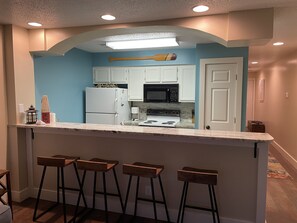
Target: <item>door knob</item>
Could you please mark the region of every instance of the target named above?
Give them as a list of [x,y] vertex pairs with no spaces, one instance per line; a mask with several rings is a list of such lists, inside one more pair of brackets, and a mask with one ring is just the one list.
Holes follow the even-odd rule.
[[210,130],[210,126],[208,124],[205,128],[208,130]]

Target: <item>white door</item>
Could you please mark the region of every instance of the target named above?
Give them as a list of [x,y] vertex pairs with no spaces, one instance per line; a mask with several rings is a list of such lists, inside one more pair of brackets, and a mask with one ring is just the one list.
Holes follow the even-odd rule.
[[143,101],[143,87],[145,75],[145,68],[143,67],[130,67],[128,73],[128,100],[131,101]]
[[216,60],[207,61],[203,61],[207,63],[201,65],[204,67],[203,73],[200,74],[205,77],[204,81],[203,94],[199,93],[204,97],[200,101],[200,112],[203,108],[202,115],[204,116],[199,118],[200,128],[215,130],[236,131],[240,131],[241,125],[241,99],[242,91],[241,93],[242,85],[242,59],[240,64],[236,61],[229,60],[233,58],[224,58]]
[[248,80],[247,97],[246,120],[246,125],[248,124],[248,120],[254,120],[254,111],[255,93],[255,79],[253,78],[249,78]]

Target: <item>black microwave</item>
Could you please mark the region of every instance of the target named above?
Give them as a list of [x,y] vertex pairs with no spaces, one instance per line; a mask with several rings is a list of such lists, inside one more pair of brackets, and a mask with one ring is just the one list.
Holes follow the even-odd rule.
[[178,103],[178,84],[144,84],[144,102],[148,102],[169,103]]

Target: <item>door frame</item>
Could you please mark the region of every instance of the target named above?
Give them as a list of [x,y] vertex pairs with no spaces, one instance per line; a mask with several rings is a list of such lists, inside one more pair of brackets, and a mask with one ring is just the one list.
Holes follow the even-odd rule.
[[230,63],[237,64],[237,79],[236,83],[235,106],[235,110],[234,114],[236,115],[235,131],[241,131],[241,123],[242,101],[242,95],[243,73],[243,58],[241,57],[229,57],[227,58],[218,58],[204,59],[200,59],[200,79],[199,104],[199,129],[204,129],[205,115],[205,95],[206,73],[206,66],[210,64],[223,64]]
[[[256,89],[256,79],[254,78],[248,78],[247,87],[247,92],[248,94],[248,89],[249,81],[252,81],[253,83],[253,92],[252,105],[253,109],[252,110],[252,120],[254,120],[255,114],[255,105]],[[246,127],[247,125],[247,121],[248,121],[246,116]],[[248,105],[248,101],[247,99],[247,103]],[[247,105],[246,106],[247,108]]]

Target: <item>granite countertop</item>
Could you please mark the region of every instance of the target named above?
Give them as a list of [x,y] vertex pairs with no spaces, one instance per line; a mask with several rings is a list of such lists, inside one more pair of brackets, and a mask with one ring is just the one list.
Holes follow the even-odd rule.
[[[194,125],[195,127],[194,123],[187,121],[182,121],[178,123],[177,122],[176,128],[185,128],[194,129]],[[138,123],[142,121],[140,120],[131,121],[133,120],[127,120],[129,121],[124,121],[123,125],[128,126],[138,126]]]
[[199,140],[234,140],[244,142],[269,142],[274,139],[267,133],[238,132],[228,131],[201,130],[197,129],[172,128],[152,127],[147,127],[139,126],[138,125],[136,129],[135,126],[117,125],[94,124],[76,123],[68,123],[58,122],[53,124],[40,125],[32,124],[33,125],[25,124],[20,124],[14,125],[18,128],[33,128],[34,130],[47,131],[55,131],[62,130],[69,133],[74,132],[77,134],[89,133],[96,134],[103,134],[107,135],[113,134],[117,134],[117,136],[128,137],[162,137],[162,139],[168,138],[166,139],[179,139],[183,141],[192,140],[196,141]]

